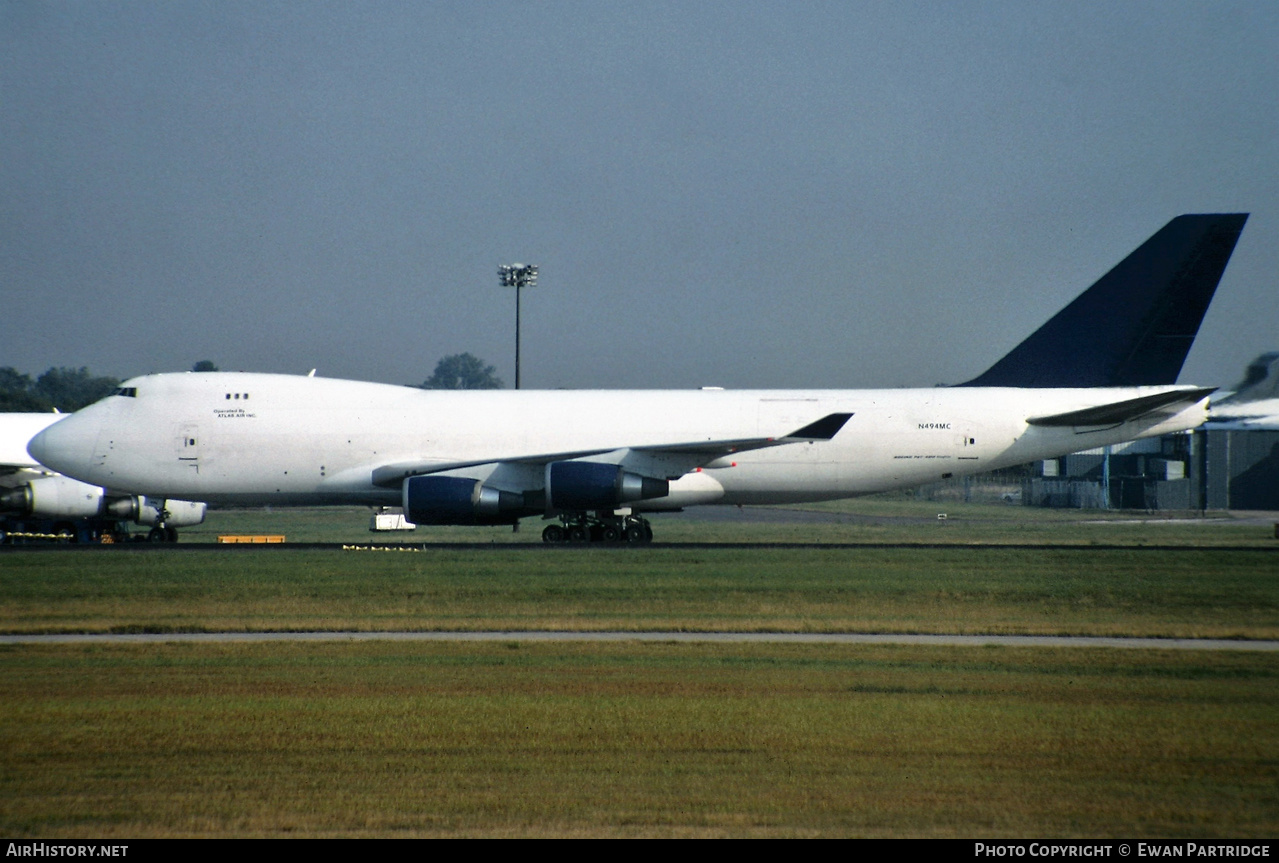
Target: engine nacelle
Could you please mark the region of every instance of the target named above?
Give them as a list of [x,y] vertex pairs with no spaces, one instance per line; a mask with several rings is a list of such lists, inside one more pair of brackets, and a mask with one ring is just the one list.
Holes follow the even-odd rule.
[[144,496],[133,496],[107,499],[102,488],[59,475],[37,477],[0,495],[0,508],[21,512],[26,515],[54,518],[91,518],[101,516],[108,518],[131,521],[141,525],[152,526],[159,522],[159,505],[163,504],[169,515],[165,523],[171,527],[193,526],[203,522],[207,508],[206,503],[177,500],[150,500]]
[[140,525],[153,526],[159,523],[161,506],[168,514],[164,524],[170,527],[183,527],[197,525],[203,522],[207,511],[207,503],[170,499],[155,499],[144,496],[131,496],[107,501],[103,509],[104,515],[134,522]]
[[481,481],[463,477],[419,476],[406,479],[402,487],[402,505],[406,519],[414,524],[435,525],[466,525],[511,524],[525,509],[523,495],[485,487]]
[[101,511],[103,500],[102,488],[59,475],[37,477],[24,485],[7,492],[1,501],[6,508],[21,511],[25,514],[46,517],[81,518],[98,516]]
[[[165,522],[168,527],[182,527],[198,525],[204,521],[207,510],[207,503],[169,499],[162,502],[169,515]],[[144,497],[145,504],[136,519],[137,523],[143,525],[153,525],[157,523],[159,514],[157,508],[151,500]]]
[[547,509],[551,511],[571,511],[613,508],[626,503],[666,496],[669,492],[670,482],[665,479],[654,479],[626,471],[619,465],[593,462],[563,461],[548,464],[546,470]]

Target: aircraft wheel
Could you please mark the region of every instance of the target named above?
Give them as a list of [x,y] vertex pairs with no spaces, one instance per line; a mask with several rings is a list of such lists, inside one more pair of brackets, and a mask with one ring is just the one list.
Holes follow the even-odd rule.
[[579,525],[575,525],[567,529],[567,541],[571,543],[579,543],[586,542],[588,538],[587,533],[585,528]]
[[157,526],[152,528],[147,535],[147,541],[153,543],[163,543],[167,541],[165,529]]
[[642,543],[647,541],[643,525],[636,524],[632,524],[626,527],[625,538],[628,543],[637,544]]
[[550,543],[558,543],[565,541],[565,532],[562,526],[556,525],[550,525],[545,528],[542,533],[543,542]]
[[621,534],[618,528],[609,524],[601,529],[600,537],[601,541],[612,543],[621,540]]
[[176,543],[178,540],[178,533],[176,528],[169,526],[165,526],[165,542]]

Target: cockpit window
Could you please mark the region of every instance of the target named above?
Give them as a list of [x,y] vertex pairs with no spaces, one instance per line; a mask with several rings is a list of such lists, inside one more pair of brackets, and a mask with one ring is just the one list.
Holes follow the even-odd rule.
[[112,395],[128,397],[137,397],[137,387],[120,387],[113,391]]

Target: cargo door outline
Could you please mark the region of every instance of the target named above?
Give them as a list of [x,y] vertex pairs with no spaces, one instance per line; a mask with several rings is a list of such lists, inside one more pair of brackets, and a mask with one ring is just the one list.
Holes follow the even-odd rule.
[[977,445],[977,436],[980,432],[973,423],[964,422],[957,424],[961,430],[955,440],[958,460],[979,460]]
[[199,433],[197,424],[183,424],[176,427],[175,442],[175,448],[179,465],[190,467],[197,475],[199,471]]

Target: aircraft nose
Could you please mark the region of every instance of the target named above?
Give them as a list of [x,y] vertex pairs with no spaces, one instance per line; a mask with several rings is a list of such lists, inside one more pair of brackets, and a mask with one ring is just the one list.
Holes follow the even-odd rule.
[[89,473],[99,423],[78,415],[73,415],[51,425],[33,437],[27,445],[28,453],[39,463],[60,473],[76,478]]

